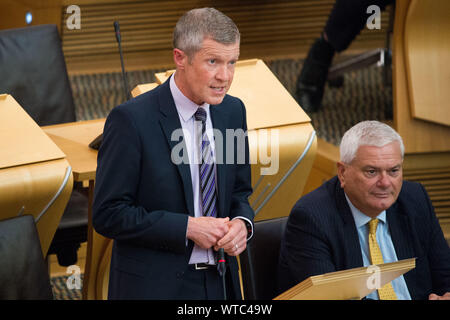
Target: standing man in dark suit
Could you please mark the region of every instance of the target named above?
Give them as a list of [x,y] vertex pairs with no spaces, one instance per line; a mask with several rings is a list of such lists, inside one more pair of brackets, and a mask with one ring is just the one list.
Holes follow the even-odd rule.
[[344,134],[340,147],[341,160],[338,164],[338,176],[333,178],[314,191],[303,197],[296,203],[290,214],[281,248],[279,267],[279,287],[282,292],[311,276],[336,271],[416,257],[416,268],[370,294],[367,298],[376,299],[450,299],[450,250],[445,240],[431,203],[424,188],[418,183],[402,181],[402,167],[404,148],[401,137],[391,127],[377,121],[364,121],[354,126]]
[[[173,39],[173,56],[177,71],[162,85],[113,109],[107,119],[104,130],[104,139],[99,152],[93,212],[93,225],[97,232],[114,240],[110,272],[109,299],[223,299],[222,280],[217,270],[218,259],[215,252],[222,247],[226,254],[226,284],[227,298],[241,299],[236,256],[246,249],[246,243],[252,234],[254,213],[247,200],[252,191],[249,155],[247,136],[234,135],[232,141],[216,142],[217,135],[226,136],[225,131],[246,132],[246,112],[242,101],[226,94],[232,82],[236,62],[239,56],[240,33],[232,20],[214,8],[193,9],[182,16],[175,27]],[[232,157],[226,153],[234,150]]]

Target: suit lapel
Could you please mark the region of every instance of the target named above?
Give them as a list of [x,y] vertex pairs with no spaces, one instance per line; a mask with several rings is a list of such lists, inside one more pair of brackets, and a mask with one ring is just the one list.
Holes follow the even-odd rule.
[[[169,145],[169,149],[171,150],[180,143],[182,143],[182,152],[187,152],[184,136],[179,140],[172,140],[172,133],[176,130],[181,130],[181,125],[174,101],[170,91],[169,80],[161,85],[161,89],[159,96],[160,111],[162,115],[159,122]],[[192,187],[192,183],[190,171],[190,166],[188,162],[183,161],[181,164],[176,165],[180,175],[184,188],[184,193],[189,215],[194,216],[193,192]]]
[[409,236],[406,231],[410,229],[408,220],[405,214],[400,211],[397,204],[392,205],[387,211],[387,218],[390,230],[391,237],[392,239],[398,260],[406,259],[413,257],[413,250]]
[[[413,246],[413,242],[408,231],[411,230],[406,214],[401,211],[397,202],[396,202],[386,212],[391,237],[398,260],[409,259],[407,258],[415,257]],[[415,280],[418,275],[416,273],[416,268],[403,275],[412,298],[416,297],[416,282]]]
[[[222,135],[222,147],[217,143],[215,144],[216,150],[216,159],[217,181],[217,190],[218,212],[218,217],[223,217],[225,213],[225,198],[226,166],[226,134],[226,125],[225,118],[222,113],[221,108],[223,111],[224,105],[210,105],[210,112],[213,128],[219,130]],[[223,150],[219,150],[218,147],[222,149]],[[218,142],[217,138],[215,141]]]
[[336,204],[339,213],[343,221],[343,231],[344,247],[346,255],[346,268],[354,268],[363,266],[362,252],[356,227],[352,213],[350,208],[345,197],[345,194],[342,188],[341,188],[339,180],[336,178],[335,192],[336,196]]

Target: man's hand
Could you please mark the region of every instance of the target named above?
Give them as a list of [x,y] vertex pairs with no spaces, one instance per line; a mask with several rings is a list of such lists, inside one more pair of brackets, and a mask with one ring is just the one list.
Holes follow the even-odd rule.
[[233,256],[237,256],[246,249],[247,239],[247,234],[248,232],[244,221],[238,218],[228,222],[229,231],[218,241],[214,248],[216,251],[220,248],[224,248],[224,250],[228,255]]
[[186,237],[195,243],[199,246],[204,249],[208,249],[215,245],[221,239],[229,232],[229,218],[199,217],[194,218],[189,216],[188,220],[187,231]]
[[429,295],[429,300],[450,300],[450,292],[446,292],[444,295],[440,296],[433,293]]

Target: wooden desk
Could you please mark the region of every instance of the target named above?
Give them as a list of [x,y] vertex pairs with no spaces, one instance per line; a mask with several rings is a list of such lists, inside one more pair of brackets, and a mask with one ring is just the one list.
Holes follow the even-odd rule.
[[76,181],[91,181],[95,180],[96,169],[97,165],[97,151],[88,147],[89,143],[99,135],[103,130],[105,119],[93,120],[68,123],[41,127],[44,131],[66,155],[66,157],[72,167],[74,179]]
[[66,155],[66,158],[72,167],[74,181],[89,181],[88,208],[88,222],[87,249],[86,264],[83,283],[83,296],[86,297],[85,291],[89,280],[89,269],[91,262],[93,247],[93,238],[98,234],[89,230],[93,230],[92,223],[92,207],[94,195],[95,178],[97,165],[97,151],[88,147],[89,143],[99,135],[103,130],[105,119],[92,120],[60,124],[56,125],[41,127],[44,131]]

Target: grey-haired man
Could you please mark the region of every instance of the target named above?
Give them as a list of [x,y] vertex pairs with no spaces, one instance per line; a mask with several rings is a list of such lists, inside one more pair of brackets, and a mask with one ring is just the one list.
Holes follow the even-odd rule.
[[[233,79],[235,64],[239,56],[240,33],[231,19],[213,8],[203,8],[189,11],[182,16],[175,27],[173,56],[177,71],[164,84],[113,109],[105,124],[103,143],[99,151],[94,205],[93,224],[98,233],[115,240],[112,255],[109,289],[109,299],[224,299],[222,280],[217,270],[218,259],[215,252],[222,247],[226,254],[226,290],[228,299],[241,299],[236,256],[245,250],[247,241],[252,233],[254,213],[247,200],[252,191],[248,144],[245,138],[245,162],[237,161],[236,144],[234,148],[235,162],[219,163],[214,160],[216,154],[226,150],[217,150],[211,133],[213,128],[224,136],[227,129],[246,131],[246,113],[242,100],[226,95]],[[180,155],[172,153],[180,143],[185,147]],[[181,139],[173,139],[173,133],[182,131]],[[179,162],[174,160],[174,156],[190,160]]]
[[416,268],[370,294],[367,298],[376,299],[450,299],[450,250],[444,237],[430,200],[423,186],[417,183],[403,181],[402,168],[404,149],[401,137],[388,125],[375,121],[364,121],[350,128],[343,136],[340,147],[341,160],[338,164],[338,175],[325,183],[320,187],[302,198],[295,204],[290,214],[281,248],[279,268],[279,283],[280,291],[284,291],[310,276],[347,269],[416,257]]

